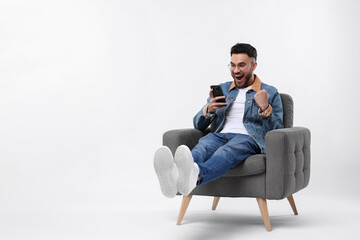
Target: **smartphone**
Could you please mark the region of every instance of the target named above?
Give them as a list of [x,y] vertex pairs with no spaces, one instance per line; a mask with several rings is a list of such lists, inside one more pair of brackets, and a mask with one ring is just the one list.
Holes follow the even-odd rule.
[[[211,85],[210,88],[213,89],[213,93],[212,91],[214,97],[223,96],[224,96],[222,89],[220,85]],[[215,102],[223,102],[225,103],[226,101],[224,97],[223,99],[219,99]]]

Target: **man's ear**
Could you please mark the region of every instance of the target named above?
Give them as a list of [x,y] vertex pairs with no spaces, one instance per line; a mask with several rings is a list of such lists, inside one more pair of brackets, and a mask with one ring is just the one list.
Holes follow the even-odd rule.
[[257,62],[254,62],[252,65],[252,71],[254,71],[255,70],[257,66]]

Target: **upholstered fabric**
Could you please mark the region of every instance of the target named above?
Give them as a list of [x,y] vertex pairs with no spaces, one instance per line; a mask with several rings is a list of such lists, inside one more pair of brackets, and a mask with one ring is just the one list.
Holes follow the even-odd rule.
[[216,180],[197,187],[189,194],[194,195],[212,196],[227,197],[249,197],[264,198],[266,194],[266,177],[265,172],[261,174],[251,175],[243,177],[223,177]]
[[174,154],[178,146],[182,145],[186,145],[187,146],[191,149],[195,147],[201,137],[205,136],[209,131],[205,132],[195,129],[175,129],[177,130],[172,130],[168,131],[163,134],[163,145],[168,146],[173,154]]
[[283,122],[284,128],[289,128],[293,127],[293,100],[290,95],[282,93],[280,95],[283,107]]
[[266,142],[266,198],[271,199],[281,199],[294,193],[307,186],[310,178],[310,141],[311,135],[308,129],[301,127],[295,127],[289,128],[275,130],[268,133],[265,138]]
[[225,177],[241,177],[246,176],[259,174],[265,172],[266,168],[266,163],[265,165],[266,158],[265,154],[259,154],[248,157],[244,162],[243,162],[238,165],[238,166],[234,168],[229,170],[230,171],[223,176]]

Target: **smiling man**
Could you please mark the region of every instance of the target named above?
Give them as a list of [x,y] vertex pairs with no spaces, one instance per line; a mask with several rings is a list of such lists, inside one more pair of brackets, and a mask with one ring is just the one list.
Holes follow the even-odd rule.
[[[220,177],[252,155],[265,152],[265,134],[269,131],[274,129],[283,128],[283,111],[280,96],[276,88],[262,82],[254,72],[257,66],[257,50],[249,44],[239,43],[231,47],[231,61],[229,67],[233,81],[219,84],[225,96],[214,97],[211,89],[206,104],[196,115],[193,120],[195,128],[204,131],[213,123],[214,131],[201,138],[193,150],[184,145],[179,146],[173,156],[169,148],[164,146],[160,147],[155,154],[154,163],[155,170],[159,179],[161,190],[166,197],[174,197],[177,192],[188,196],[197,185],[205,184]],[[217,102],[223,98],[227,102]]]

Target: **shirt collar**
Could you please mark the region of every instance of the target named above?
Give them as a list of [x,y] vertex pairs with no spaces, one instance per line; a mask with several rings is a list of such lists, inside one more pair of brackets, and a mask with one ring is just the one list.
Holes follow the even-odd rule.
[[[261,88],[261,80],[257,77],[258,76],[254,74],[254,77],[255,79],[251,87],[251,89],[255,91],[256,92],[258,92]],[[230,87],[229,90],[230,91],[236,87],[234,82],[233,81]]]

